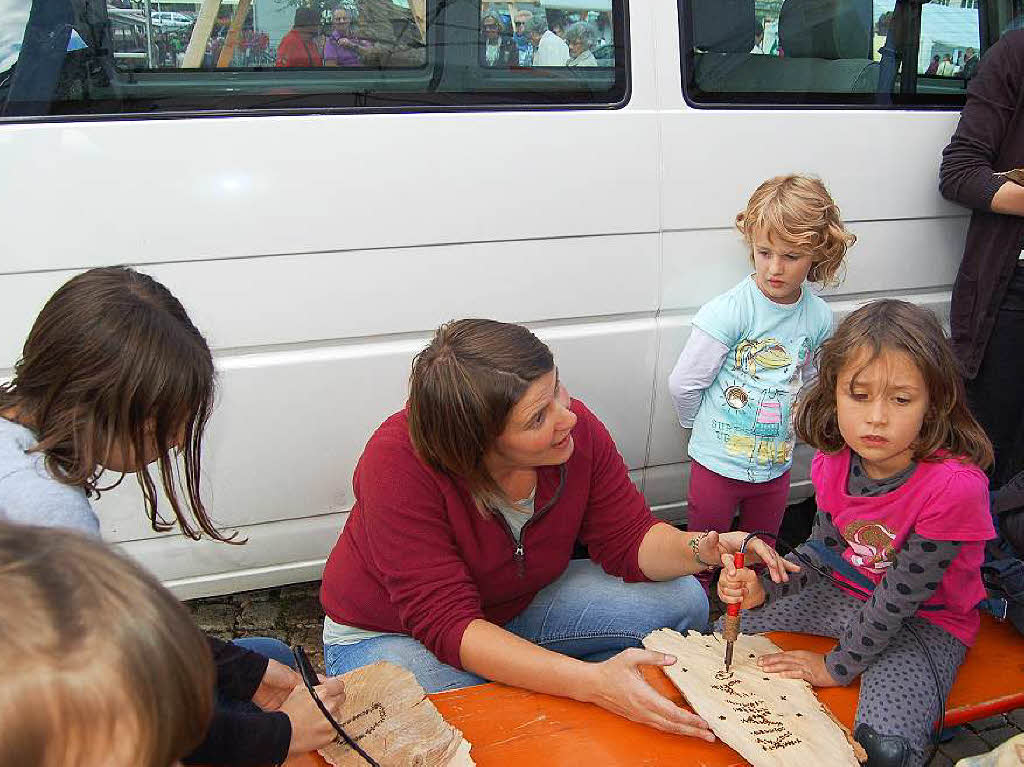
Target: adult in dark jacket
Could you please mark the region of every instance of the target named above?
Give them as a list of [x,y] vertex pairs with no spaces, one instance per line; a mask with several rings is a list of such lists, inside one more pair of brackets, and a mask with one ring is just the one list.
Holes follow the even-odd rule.
[[[638,673],[639,664],[670,665],[675,659],[638,648],[645,633],[660,627],[704,629],[707,617],[707,597],[692,573],[730,561],[746,533],[686,533],[656,519],[634,485],[607,429],[580,401],[570,400],[548,348],[524,327],[487,320],[458,320],[442,327],[413,363],[408,408],[388,418],[369,440],[354,474],[355,505],[325,569],[321,594],[325,612],[325,661],[330,675],[385,659],[410,669],[429,692],[493,681],[591,702],[619,714],[667,731],[714,739],[706,723],[660,696]],[[751,543],[778,581],[788,577],[773,549],[756,539]],[[570,560],[577,539],[588,548],[589,560]]]
[[1009,31],[988,51],[970,84],[959,124],[943,155],[940,171],[940,189],[944,197],[973,209],[962,261],[953,289],[950,322],[954,347],[962,364],[971,408],[991,439],[995,449],[995,463],[991,475],[993,487],[999,487],[1021,468],[1022,428],[1024,424],[1024,354],[1024,267],[1020,259],[1024,240],[1024,188],[1010,181],[1001,173],[1024,166],[1024,31]]
[[502,17],[497,12],[488,12],[482,16],[481,23],[480,62],[482,66],[490,68],[507,68],[518,66],[519,58],[518,47],[507,32]]

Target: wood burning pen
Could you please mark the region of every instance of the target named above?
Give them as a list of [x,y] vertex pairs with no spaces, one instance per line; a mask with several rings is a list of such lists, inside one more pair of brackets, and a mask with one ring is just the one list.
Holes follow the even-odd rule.
[[[728,605],[724,622],[723,637],[726,641],[725,658],[725,670],[729,671],[732,663],[734,644],[739,635],[740,623],[740,603],[736,602]],[[744,568],[746,540],[740,550],[734,553],[734,565],[737,570]]]

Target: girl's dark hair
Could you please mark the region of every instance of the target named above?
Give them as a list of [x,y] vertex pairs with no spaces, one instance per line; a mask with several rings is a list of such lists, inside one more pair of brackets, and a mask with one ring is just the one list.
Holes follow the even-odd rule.
[[138,564],[97,540],[66,530],[0,523],[0,662],[5,672],[0,694],[0,764],[25,766],[101,763],[115,741],[129,739],[134,764],[144,767],[165,767],[191,752],[205,736],[214,708],[215,669],[208,642],[194,622],[187,608]]
[[[224,536],[211,522],[200,496],[202,438],[214,402],[215,374],[210,348],[177,299],[154,278],[123,266],[92,269],[72,278],[54,293],[35,320],[9,384],[0,385],[0,411],[32,428],[39,439],[33,450],[44,454],[47,469],[59,482],[83,488],[91,498],[121,482],[99,488],[104,459],[115,447],[139,459],[147,453],[147,443],[157,445],[160,477],[166,498],[183,533],[195,540],[204,532],[216,541],[231,541],[236,535]],[[174,526],[159,513],[157,489],[145,465],[136,471],[153,531],[163,532]],[[171,451],[181,436],[183,481]],[[182,483],[194,522],[184,513],[180,496]]]
[[464,480],[481,510],[503,500],[503,492],[484,464],[484,456],[504,429],[508,417],[515,405],[534,381],[554,369],[554,359],[548,347],[524,326],[483,319],[462,319],[440,326],[428,346],[415,357],[411,372],[408,420],[411,440],[418,454],[429,466]]
[[[937,318],[931,311],[904,301],[886,299],[867,304],[849,315],[817,352],[818,378],[808,394],[799,402],[795,419],[797,435],[811,446],[828,453],[838,452],[846,445],[838,426],[836,392],[839,374],[862,349],[871,353],[865,367],[886,351],[904,352],[918,368],[927,386],[929,403],[920,435],[913,445],[913,458],[918,461],[939,460],[937,451],[944,450],[956,457],[966,459],[984,470],[992,464],[993,452],[990,440],[967,407],[964,386],[950,345]],[[851,387],[856,380],[859,370],[851,379]]]

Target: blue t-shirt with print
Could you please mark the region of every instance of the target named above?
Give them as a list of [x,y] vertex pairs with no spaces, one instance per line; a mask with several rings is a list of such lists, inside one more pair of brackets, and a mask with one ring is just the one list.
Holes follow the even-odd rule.
[[761,292],[751,275],[730,290],[702,306],[692,323],[730,349],[714,382],[704,391],[687,450],[690,457],[719,475],[748,482],[766,482],[781,476],[791,465],[795,439],[792,414],[808,356],[831,334],[832,314],[825,301],[804,288],[798,301],[790,305],[774,303]]

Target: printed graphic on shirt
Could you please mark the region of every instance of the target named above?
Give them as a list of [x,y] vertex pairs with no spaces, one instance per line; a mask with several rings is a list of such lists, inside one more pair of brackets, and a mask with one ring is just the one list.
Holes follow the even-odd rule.
[[852,551],[850,559],[853,564],[877,574],[884,573],[893,563],[895,556],[894,540],[897,536],[878,520],[856,520],[844,526],[842,533]]
[[748,371],[756,380],[758,369],[772,369],[784,368],[791,364],[792,359],[781,342],[774,338],[769,338],[754,340],[747,339],[737,345],[735,353],[735,368]]
[[711,423],[714,436],[724,447],[726,454],[733,458],[745,459],[747,480],[753,482],[767,481],[778,475],[772,468],[787,465],[791,460],[795,439],[792,421],[792,408],[785,403],[799,390],[801,383],[800,369],[810,351],[811,343],[805,336],[802,340],[795,355],[776,336],[743,340],[737,344],[731,356],[730,371],[723,370],[711,391],[716,395],[717,412]]

